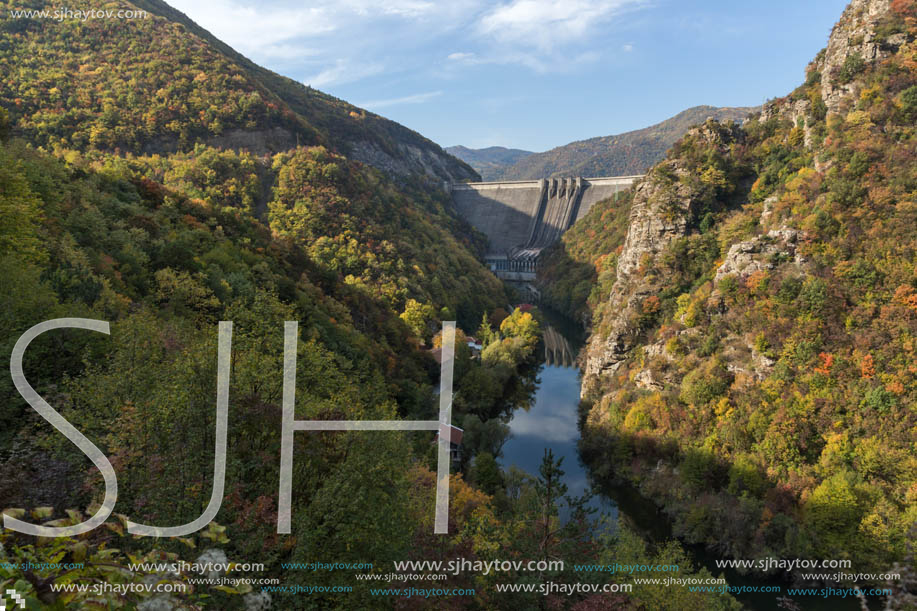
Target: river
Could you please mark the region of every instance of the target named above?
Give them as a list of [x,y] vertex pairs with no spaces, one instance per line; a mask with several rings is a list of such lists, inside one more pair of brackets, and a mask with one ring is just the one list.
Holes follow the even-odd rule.
[[[642,497],[634,488],[605,485],[593,482],[588,469],[579,456],[577,445],[580,435],[578,424],[578,408],[580,396],[581,373],[574,361],[585,339],[581,329],[574,323],[555,313],[542,309],[547,322],[544,332],[544,360],[538,374],[539,381],[530,409],[516,409],[509,424],[511,436],[502,448],[502,455],[499,461],[504,470],[514,465],[532,475],[537,475],[545,448],[549,448],[556,457],[563,457],[564,483],[568,486],[568,495],[581,496],[590,485],[597,493],[589,503],[600,512],[608,514],[614,523],[619,517],[647,540],[657,543],[673,538],[669,521],[652,501]],[[735,571],[716,568],[716,557],[699,546],[685,546],[695,565],[705,567],[714,575],[723,574],[731,586],[789,586],[785,581],[741,575]],[[816,597],[795,597],[799,609],[817,611],[855,611],[861,608],[854,597],[823,599]],[[758,611],[777,609],[777,593],[759,593],[734,595],[746,608]]]
[[[555,457],[564,459],[561,467],[565,472],[564,482],[570,496],[582,496],[590,486],[587,470],[579,455],[577,445],[580,436],[577,420],[577,409],[580,393],[580,371],[575,362],[576,355],[583,344],[582,332],[572,323],[557,315],[543,311],[549,323],[544,330],[544,360],[538,373],[538,384],[530,410],[517,409],[509,423],[511,436],[504,446],[500,465],[505,469],[513,465],[533,475],[537,475],[546,448],[551,450]],[[613,522],[617,517],[617,505],[605,495],[597,494],[589,503],[601,513],[608,513]]]

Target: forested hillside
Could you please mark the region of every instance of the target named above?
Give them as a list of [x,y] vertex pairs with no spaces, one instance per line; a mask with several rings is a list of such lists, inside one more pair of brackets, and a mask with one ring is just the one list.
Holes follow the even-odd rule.
[[[154,180],[158,165],[109,157],[92,163],[74,151],[55,158],[16,138],[0,142],[0,348],[6,361],[18,336],[32,325],[52,318],[79,317],[111,322],[110,335],[74,330],[43,334],[30,345],[24,364],[27,380],[70,422],[99,446],[114,466],[118,477],[117,517],[89,534],[43,541],[5,531],[0,536],[0,586],[13,586],[34,606],[153,603],[181,608],[258,608],[266,599],[276,608],[397,607],[411,600],[405,597],[373,598],[351,571],[320,572],[322,586],[354,589],[311,595],[306,606],[297,594],[274,592],[267,597],[249,587],[194,588],[181,597],[52,592],[53,585],[92,583],[121,587],[146,583],[155,573],[126,571],[128,562],[191,562],[208,548],[212,558],[265,563],[265,570],[245,577],[281,578],[284,587],[309,586],[318,578],[311,571],[282,569],[281,564],[327,558],[343,563],[372,563],[361,575],[386,575],[394,561],[461,557],[473,562],[510,558],[564,557],[568,569],[544,573],[557,582],[578,582],[571,562],[673,562],[692,575],[690,561],[675,544],[651,552],[637,536],[623,531],[616,539],[594,540],[597,525],[578,500],[566,496],[557,462],[546,456],[541,474],[502,473],[494,460],[507,433],[504,417],[527,402],[534,386],[539,324],[529,311],[502,311],[502,288],[447,231],[437,228],[379,174],[319,148],[291,150],[274,158],[277,180],[266,224],[232,202],[236,177],[244,184],[246,160],[200,148],[193,157],[171,159],[176,183],[199,198]],[[439,366],[421,344],[439,346],[438,325],[457,311],[461,326],[474,330],[485,349],[475,359],[458,331],[453,421],[465,428],[464,454],[451,483],[449,537],[433,535],[435,450],[430,433],[319,433],[296,436],[292,536],[276,535],[284,320],[299,321],[296,419],[435,419],[434,385]],[[95,511],[104,489],[81,453],[25,404],[8,378],[1,381],[0,498],[7,514],[55,527],[79,522]],[[161,525],[186,523],[201,514],[211,494],[214,447],[217,322],[233,321],[226,490],[217,521],[192,539],[131,539],[124,534],[125,519]],[[461,608],[489,609],[542,600],[542,594],[498,594],[493,589],[496,576],[470,572],[430,585],[477,589],[479,595],[461,601]],[[629,595],[548,596],[556,604],[616,605],[635,609],[660,595],[647,586]],[[682,591],[658,608],[737,608],[727,595]],[[238,162],[221,189],[194,181],[196,170],[229,159]],[[57,563],[62,557],[86,563],[84,569],[36,573],[9,567],[8,562]],[[187,585],[195,572],[157,574],[156,580]],[[591,574],[595,582],[621,583],[627,574]],[[561,505],[578,518],[562,525],[557,516]]]
[[[5,82],[0,91],[0,105],[8,109],[14,131],[45,147],[91,149],[122,154],[167,153],[190,150],[198,143],[245,150],[258,155],[278,152],[299,145],[323,145],[404,179],[417,172],[441,179],[460,180],[477,178],[473,170],[430,141],[400,125],[253,64],[160,0],[146,0],[129,5],[149,12],[148,19],[97,19],[7,18],[10,9],[32,8],[53,11],[58,6],[37,2],[27,7],[11,2],[0,3],[4,18],[0,32],[0,70]],[[104,10],[108,4],[97,1],[80,8]]]
[[917,4],[909,0],[854,0],[836,25],[827,46],[807,68],[805,83],[786,97],[775,100],[744,126],[709,121],[685,135],[623,202],[600,204],[553,252],[545,270],[546,278],[569,278],[569,289],[552,296],[562,307],[591,316],[592,337],[585,361],[583,450],[599,477],[631,481],[673,516],[679,535],[736,558],[849,558],[860,569],[877,572],[904,558],[917,533],[917,343],[917,156]]

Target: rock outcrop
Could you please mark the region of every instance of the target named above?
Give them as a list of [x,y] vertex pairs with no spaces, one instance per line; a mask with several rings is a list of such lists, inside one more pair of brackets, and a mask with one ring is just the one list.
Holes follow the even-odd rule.
[[[809,75],[818,74],[820,96],[825,105],[820,112],[845,114],[860,95],[861,81],[855,76],[870,65],[895,53],[901,45],[913,40],[913,33],[905,32],[885,33],[881,25],[890,12],[891,0],[852,0],[833,29],[827,45],[808,66],[805,72]],[[812,147],[812,117],[814,110],[812,100],[783,98],[764,105],[759,115],[759,120],[764,121],[776,115],[803,127],[805,146]],[[829,166],[816,159],[815,164],[818,171],[825,171]]]
[[425,146],[416,143],[400,141],[396,143],[397,153],[388,152],[377,143],[370,140],[361,140],[352,143],[348,156],[353,159],[374,167],[394,177],[406,178],[416,174],[426,175],[439,181],[455,182],[476,181],[480,178],[471,168],[459,160],[441,150],[438,146],[432,144]]
[[[610,295],[610,316],[603,328],[594,329],[587,352],[584,369],[586,379],[615,371],[635,346],[640,333],[639,322],[646,299],[659,294],[664,288],[665,278],[658,277],[652,271],[660,255],[677,239],[686,235],[702,195],[689,181],[683,180],[689,173],[683,160],[676,158],[662,162],[635,187],[628,232],[617,264],[616,279]],[[689,131],[686,137],[697,137],[722,149],[738,135],[738,128],[708,123]],[[584,394],[589,385],[584,383]]]
[[833,29],[825,50],[813,63],[812,68],[821,73],[821,94],[829,112],[840,112],[844,100],[852,97],[859,92],[857,80],[848,75],[861,61],[863,65],[875,62],[889,55],[906,40],[902,34],[883,39],[877,36],[876,29],[881,18],[889,12],[891,0],[852,0]]
[[717,269],[714,280],[716,282],[729,275],[735,275],[746,276],[758,271],[774,269],[778,264],[791,261],[799,266],[806,261],[797,251],[797,245],[799,238],[799,231],[792,229],[784,228],[770,231],[766,234],[746,241],[736,243],[731,246],[723,262]]
[[[857,99],[861,84],[855,75],[868,66],[895,53],[900,46],[913,39],[913,35],[907,32],[884,33],[881,28],[882,21],[889,13],[891,0],[852,0],[831,32],[827,46],[807,67],[807,74],[818,73],[820,77],[820,93],[828,113],[843,113],[847,104]],[[795,122],[811,113],[812,107],[810,100],[780,100],[763,106],[760,116],[761,121],[778,114]],[[806,146],[810,145],[811,134],[806,129]]]

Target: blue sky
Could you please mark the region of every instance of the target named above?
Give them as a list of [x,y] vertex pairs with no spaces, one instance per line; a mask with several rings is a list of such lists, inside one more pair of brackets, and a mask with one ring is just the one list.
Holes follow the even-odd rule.
[[270,0],[169,0],[171,4],[252,60],[275,71],[402,123],[444,146],[460,144],[476,148],[497,145],[540,151],[577,140],[643,128],[693,105],[751,106],[788,93],[803,80],[805,65],[826,42],[832,26],[846,5],[846,0],[789,1],[579,0],[432,1],[424,0]]

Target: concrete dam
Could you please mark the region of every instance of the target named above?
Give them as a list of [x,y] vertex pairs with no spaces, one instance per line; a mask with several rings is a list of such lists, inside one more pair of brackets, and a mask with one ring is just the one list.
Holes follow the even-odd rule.
[[602,200],[614,197],[621,191],[627,190],[642,175],[617,177],[545,179],[529,181],[458,183],[448,185],[459,215],[489,238],[489,247],[485,260],[494,273],[505,280],[534,280],[538,257],[543,249],[552,244],[579,219],[586,215],[593,205]]

